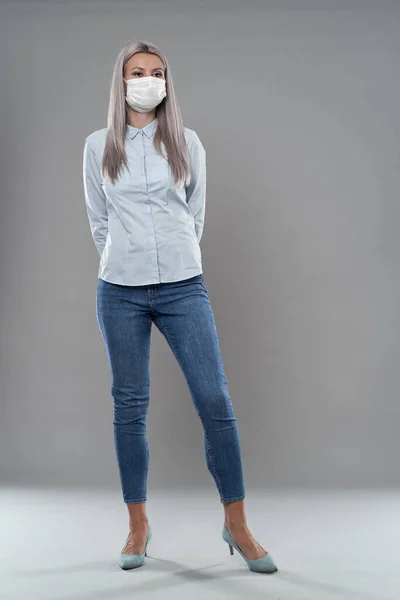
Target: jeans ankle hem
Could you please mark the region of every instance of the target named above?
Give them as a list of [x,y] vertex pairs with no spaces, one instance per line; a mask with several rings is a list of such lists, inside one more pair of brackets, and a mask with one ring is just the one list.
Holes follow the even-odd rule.
[[221,498],[221,503],[235,502],[238,501],[243,500],[245,497],[244,493],[243,495],[235,497],[227,498]]
[[127,504],[131,504],[142,503],[147,501],[147,498],[145,497],[141,499],[124,499],[124,502]]

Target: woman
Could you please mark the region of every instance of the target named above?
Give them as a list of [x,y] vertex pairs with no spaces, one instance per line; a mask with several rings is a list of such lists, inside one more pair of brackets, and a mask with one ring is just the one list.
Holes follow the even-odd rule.
[[205,150],[196,132],[183,126],[182,120],[167,59],[155,45],[143,42],[130,42],[121,51],[117,59],[112,78],[107,128],[95,131],[86,138],[84,150],[84,187],[87,212],[93,239],[100,256],[97,293],[97,318],[106,348],[112,379],[111,391],[114,402],[114,440],[124,501],[128,507],[130,532],[119,559],[120,566],[125,569],[143,565],[151,532],[145,508],[149,452],[146,435],[146,419],[149,403],[149,366],[151,326],[153,322],[166,338],[185,376],[195,408],[203,426],[206,464],[216,484],[225,515],[222,537],[229,544],[231,555],[235,547],[253,571],[272,572],[278,570],[270,555],[257,542],[247,527],[244,506],[245,495],[238,430],[224,371],[213,313],[202,273],[200,243],[205,217],[206,179]]

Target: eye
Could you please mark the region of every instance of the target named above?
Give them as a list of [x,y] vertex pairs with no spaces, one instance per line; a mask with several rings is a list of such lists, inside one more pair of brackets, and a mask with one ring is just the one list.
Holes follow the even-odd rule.
[[162,72],[158,72],[154,75],[162,77],[163,76]]
[[132,73],[134,75],[141,75],[142,73],[137,71]]

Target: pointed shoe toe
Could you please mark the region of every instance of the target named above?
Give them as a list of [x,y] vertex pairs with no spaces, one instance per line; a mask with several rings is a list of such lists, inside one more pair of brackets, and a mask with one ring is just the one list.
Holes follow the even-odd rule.
[[272,573],[278,571],[278,568],[270,554],[268,553],[267,555],[258,559],[251,560],[247,558],[249,569],[255,572],[259,572]]

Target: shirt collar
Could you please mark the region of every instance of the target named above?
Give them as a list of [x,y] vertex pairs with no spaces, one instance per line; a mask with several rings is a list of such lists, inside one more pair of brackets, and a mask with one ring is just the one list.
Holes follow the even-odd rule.
[[142,131],[148,138],[152,138],[155,132],[156,127],[157,123],[157,118],[154,119],[154,120],[147,124],[144,128],[140,129],[133,126],[129,124],[126,124],[126,134],[130,139],[134,139],[139,132]]

